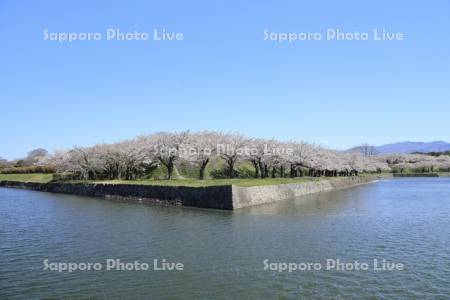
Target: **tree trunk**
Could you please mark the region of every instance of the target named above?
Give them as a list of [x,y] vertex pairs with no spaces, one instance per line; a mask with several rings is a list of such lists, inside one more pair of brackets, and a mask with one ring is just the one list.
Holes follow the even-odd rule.
[[173,160],[171,159],[169,159],[169,163],[167,165],[167,171],[168,171],[167,175],[167,179],[169,180],[173,179],[173,171],[174,167]]
[[228,174],[229,178],[233,178],[234,176],[234,167],[235,161],[234,159],[230,159],[227,161],[228,167]]
[[203,161],[202,162],[200,168],[199,175],[199,179],[202,180],[204,179],[204,175],[206,167],[209,161],[209,158]]
[[257,163],[259,164],[260,174],[261,178],[264,178],[265,176],[264,168],[264,164],[260,161]]
[[258,162],[256,160],[252,160],[251,162],[255,170],[254,178],[255,176],[255,178],[259,178],[260,175]]
[[167,168],[167,174],[166,179],[169,180],[173,179],[174,163],[174,159],[171,157],[166,161],[160,157],[159,158],[160,162]]

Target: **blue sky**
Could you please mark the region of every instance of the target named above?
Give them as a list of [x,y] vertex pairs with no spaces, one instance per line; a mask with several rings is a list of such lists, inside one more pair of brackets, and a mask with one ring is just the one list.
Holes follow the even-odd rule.
[[[444,1],[247,1],[70,1],[0,1],[0,77],[1,137],[0,156],[8,158],[22,157],[32,148],[43,147],[50,150],[124,140],[141,134],[164,130],[205,129],[241,132],[250,136],[305,140],[341,150],[363,142],[378,144],[407,140],[426,141],[450,139],[450,1]],[[404,41],[301,41],[286,43],[264,40],[263,30],[268,29],[274,32],[323,32],[328,28],[338,28],[347,32],[372,32],[374,28],[405,33]],[[123,31],[152,32],[154,28],[184,33],[184,41],[80,41],[62,43],[44,40],[43,30],[54,32],[104,32],[108,28],[118,28]]]

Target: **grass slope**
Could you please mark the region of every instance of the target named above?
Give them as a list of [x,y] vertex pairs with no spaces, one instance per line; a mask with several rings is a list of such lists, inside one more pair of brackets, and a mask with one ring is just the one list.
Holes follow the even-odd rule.
[[[66,181],[69,182],[75,183],[102,184],[125,184],[148,185],[175,186],[205,187],[212,186],[233,185],[246,187],[255,186],[275,185],[279,184],[298,183],[327,179],[332,180],[339,177],[302,177],[298,178],[276,178],[256,179],[252,178],[238,179],[209,179],[201,180],[190,178],[167,180],[154,180],[154,178],[137,180],[109,180],[87,181]],[[46,183],[52,181],[52,174],[0,174],[0,181],[12,181],[33,182]],[[370,175],[362,174],[359,176],[368,176]]]
[[[242,186],[251,186],[272,185],[288,183],[299,183],[313,180],[317,180],[317,178],[302,177],[303,178],[277,178],[255,179],[208,179],[204,180],[192,179],[157,180],[150,179],[134,180],[111,180],[89,181],[68,181],[75,183],[91,183],[114,184],[125,184],[148,185],[179,186],[203,187],[208,186],[233,185]],[[33,182],[46,183],[52,181],[52,174],[0,174],[0,181],[12,181]]]
[[35,182],[44,183],[49,182],[53,179],[53,175],[51,174],[31,173],[33,174],[0,174],[0,181],[12,181],[31,182]]
[[112,184],[126,184],[149,185],[178,186],[186,186],[197,187],[216,186],[227,185],[246,186],[244,187],[252,186],[275,185],[280,184],[308,182],[306,181],[319,180],[316,178],[301,177],[303,178],[278,178],[256,179],[208,179],[204,180],[192,179],[185,179],[163,180],[119,180],[99,181],[95,181],[95,183]]

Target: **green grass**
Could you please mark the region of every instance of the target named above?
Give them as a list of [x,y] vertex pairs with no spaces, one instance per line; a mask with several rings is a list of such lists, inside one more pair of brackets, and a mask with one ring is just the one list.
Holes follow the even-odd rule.
[[118,180],[96,181],[80,181],[82,182],[91,183],[116,184],[126,184],[149,185],[178,186],[202,187],[211,186],[215,186],[232,185],[249,187],[250,186],[276,185],[278,184],[295,183],[308,182],[306,181],[319,180],[316,178],[303,177],[301,178],[278,178],[256,179],[208,179],[204,180],[192,179],[185,179],[163,180]]
[[[303,177],[301,178],[277,178],[255,179],[207,179],[203,180],[193,179],[154,180],[152,179],[130,180],[109,180],[87,181],[67,181],[74,183],[91,183],[114,184],[125,184],[148,185],[179,186],[203,187],[210,186],[236,185],[239,186],[252,186],[273,185],[289,183],[297,183],[315,180],[319,180],[316,178]],[[0,174],[0,181],[12,181],[33,182],[46,183],[52,181],[52,174],[37,174]]]
[[31,174],[0,174],[0,181],[12,181],[31,182],[35,182],[44,183],[48,182],[52,180],[53,176],[52,174],[33,173]]
[[[327,179],[332,180],[340,177],[322,177],[318,178],[306,177],[302,177],[298,178],[277,178],[255,179],[251,178],[245,179],[209,179],[201,180],[189,178],[184,179],[162,180],[147,179],[135,180],[109,180],[87,181],[67,181],[72,183],[121,184],[151,185],[174,186],[180,186],[201,187],[214,186],[233,185],[246,187],[255,186],[275,185],[279,184],[298,183]],[[45,183],[52,181],[52,174],[0,174],[0,181],[12,181],[35,182]],[[362,174],[359,176],[366,176],[366,174]]]

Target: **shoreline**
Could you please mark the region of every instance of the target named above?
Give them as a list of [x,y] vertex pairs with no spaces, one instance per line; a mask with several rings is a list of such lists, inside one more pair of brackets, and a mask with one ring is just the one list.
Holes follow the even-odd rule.
[[22,189],[45,192],[69,194],[83,196],[88,196],[132,203],[153,204],[175,206],[183,206],[229,210],[234,210],[242,208],[296,198],[305,195],[347,188],[369,183],[386,178],[393,178],[389,175],[365,175],[367,176],[337,177],[308,182],[246,187],[230,185],[199,187],[125,184],[106,184],[72,183],[54,182],[46,183],[11,181],[0,181],[0,187]]

